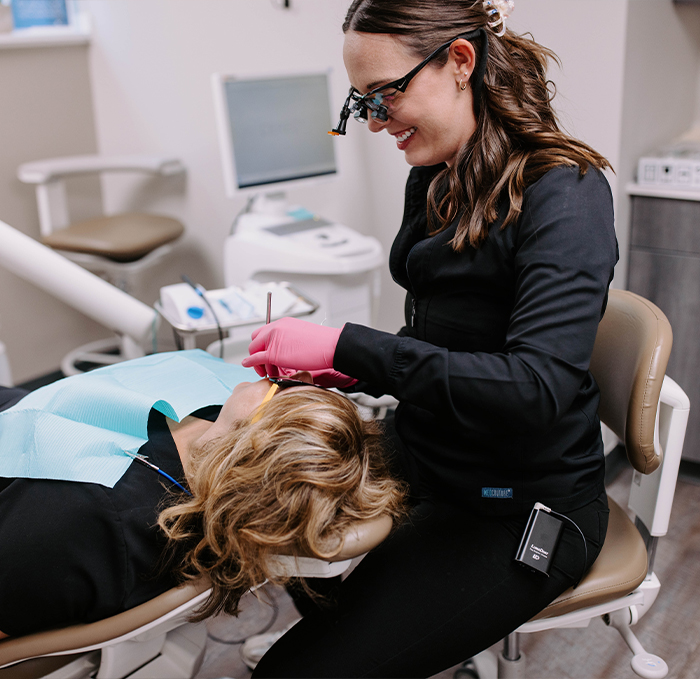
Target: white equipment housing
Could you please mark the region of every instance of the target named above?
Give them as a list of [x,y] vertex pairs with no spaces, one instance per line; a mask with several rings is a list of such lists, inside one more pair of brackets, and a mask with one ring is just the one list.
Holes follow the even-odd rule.
[[380,288],[379,268],[384,260],[382,245],[374,238],[365,236],[345,226],[320,218],[296,219],[278,214],[248,213],[239,217],[237,231],[226,239],[224,257],[224,278],[226,287],[234,285],[242,286],[247,280],[268,281],[287,281],[320,304],[320,308],[308,319],[332,327],[341,327],[346,322],[372,325]]

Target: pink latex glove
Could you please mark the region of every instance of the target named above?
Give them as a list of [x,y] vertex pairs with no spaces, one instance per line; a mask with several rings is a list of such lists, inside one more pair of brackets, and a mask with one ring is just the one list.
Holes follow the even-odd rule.
[[358,382],[358,380],[337,371],[330,369],[325,370],[311,371],[313,381],[316,385],[328,388],[346,388],[352,386]]
[[245,367],[253,367],[260,376],[278,376],[281,368],[312,371],[332,369],[334,355],[341,330],[315,324],[295,318],[286,317],[260,327],[252,333],[252,341],[249,346],[250,356],[244,359],[241,364]]
[[[332,369],[323,369],[325,370],[308,371],[311,375],[313,384],[327,388],[346,388],[352,386],[359,381]],[[277,367],[280,377],[288,377],[293,379],[297,378],[299,371],[293,369]]]

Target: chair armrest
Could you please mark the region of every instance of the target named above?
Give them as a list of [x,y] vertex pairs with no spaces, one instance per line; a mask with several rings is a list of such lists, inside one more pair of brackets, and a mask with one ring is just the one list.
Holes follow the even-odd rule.
[[177,158],[162,156],[135,155],[131,156],[114,156],[84,155],[82,156],[61,157],[24,163],[18,169],[17,175],[21,182],[32,184],[44,184],[71,175],[75,175],[105,172],[145,172],[166,176],[178,174],[184,171],[184,166]]
[[689,414],[689,400],[682,388],[666,375],[662,384],[657,426],[661,447],[664,451],[662,465],[648,476],[635,471],[630,490],[628,506],[645,526],[651,537],[662,537],[667,533]]
[[672,379],[667,375],[665,375],[660,396],[661,402],[666,404],[677,410],[689,410],[690,406],[690,402],[688,397],[681,387]]

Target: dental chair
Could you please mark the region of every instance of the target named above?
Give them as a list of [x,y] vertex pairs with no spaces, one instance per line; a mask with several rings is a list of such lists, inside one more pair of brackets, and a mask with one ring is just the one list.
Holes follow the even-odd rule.
[[[179,160],[167,157],[147,156],[106,157],[90,155],[49,159],[25,163],[18,168],[18,177],[22,182],[35,185],[42,243],[48,246],[124,291],[128,292],[135,276],[143,270],[156,264],[171,251],[174,243],[185,232],[181,222],[171,217],[133,212],[104,216],[72,223],[69,216],[66,182],[71,177],[112,173],[136,173],[162,177],[181,175],[185,170]],[[81,372],[75,365],[82,361],[103,365],[115,362],[121,358],[133,358],[142,354],[128,343],[128,338],[117,337],[100,340],[84,345],[69,353],[63,360],[61,366],[65,375]]]
[[[105,679],[189,679],[199,670],[204,654],[207,636],[205,623],[190,623],[187,618],[208,596],[207,584],[194,582],[184,586],[170,590],[139,606],[102,621],[19,637],[0,640],[0,679],[86,679],[90,677]],[[391,530],[392,520],[385,516],[372,521],[357,524],[346,533],[342,549],[332,563],[306,557],[281,555],[273,557],[273,570],[279,574],[298,577],[334,577],[348,569],[352,559],[368,552],[384,540]]]
[[654,572],[654,559],[659,538],[667,533],[689,411],[689,401],[682,389],[665,374],[672,343],[671,327],[664,314],[654,304],[631,292],[610,290],[608,305],[597,334],[590,369],[600,388],[599,418],[624,442],[629,462],[634,469],[628,505],[633,519],[611,499],[608,531],[601,554],[577,588],[567,590],[540,613],[505,639],[497,661],[488,650],[475,657],[468,672],[458,670],[455,676],[477,676],[481,679],[512,679],[529,677],[525,658],[519,649],[519,635],[562,627],[587,627],[592,619],[601,616],[607,625],[616,628],[633,653],[631,668],[638,676],[649,678],[666,677],[669,668],[662,659],[646,651],[630,628],[649,610],[658,595],[660,584]]

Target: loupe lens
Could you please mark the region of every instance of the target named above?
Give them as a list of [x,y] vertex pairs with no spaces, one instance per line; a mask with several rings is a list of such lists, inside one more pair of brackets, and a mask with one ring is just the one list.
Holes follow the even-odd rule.
[[367,109],[364,107],[359,108],[354,114],[354,118],[359,122],[366,124],[367,122]]

